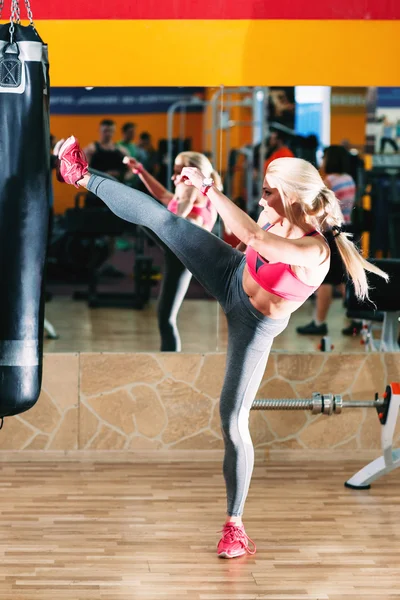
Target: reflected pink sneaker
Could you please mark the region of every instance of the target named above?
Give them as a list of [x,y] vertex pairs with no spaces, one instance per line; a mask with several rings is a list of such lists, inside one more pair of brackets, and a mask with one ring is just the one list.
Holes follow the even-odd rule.
[[64,142],[59,151],[58,157],[59,159],[59,175],[65,183],[71,184],[78,188],[77,182],[81,179],[88,173],[88,165],[86,157],[79,144],[78,140],[73,135]]
[[[225,524],[222,531],[223,535],[217,547],[217,553],[220,558],[233,558],[241,556],[247,553],[253,556],[256,552],[256,544],[247,536],[243,525],[238,526],[231,522]],[[249,547],[249,542],[255,547],[252,551]]]

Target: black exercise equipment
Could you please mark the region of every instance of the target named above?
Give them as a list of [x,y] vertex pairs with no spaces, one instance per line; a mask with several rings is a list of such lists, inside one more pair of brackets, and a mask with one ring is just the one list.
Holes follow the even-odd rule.
[[32,25],[24,26],[12,22],[0,27],[0,132],[0,268],[2,292],[0,298],[0,417],[11,416],[27,410],[35,404],[40,394],[42,373],[43,301],[43,276],[48,228],[50,169],[50,154],[49,113],[48,109],[49,87],[47,48]]
[[372,334],[372,323],[381,322],[383,313],[383,321],[382,332],[379,349],[383,351],[399,351],[398,337],[400,310],[400,259],[368,259],[374,264],[390,275],[389,283],[373,273],[367,273],[371,288],[369,294],[370,300],[359,301],[356,297],[353,284],[348,281],[346,289],[345,305],[347,309],[347,315],[350,319],[363,321],[362,338],[368,350],[377,350]]
[[299,135],[296,131],[285,126],[278,122],[271,122],[269,126],[270,128],[270,132],[282,132],[286,137],[287,145],[293,152],[296,157],[301,158],[310,162],[315,166],[317,166],[317,155],[316,155],[319,145],[318,139],[314,134],[306,135]]
[[400,229],[400,155],[395,154],[387,155],[374,155],[366,157],[366,168],[359,169],[357,181],[357,200],[353,222],[357,225],[360,231],[370,231],[369,249],[368,251],[371,256],[376,256],[379,251],[384,257],[400,258],[400,237],[398,233]]
[[94,245],[91,238],[86,238],[79,234],[68,231],[68,222],[67,215],[55,215],[51,234],[47,259],[47,281],[51,283],[58,282],[87,283],[89,279],[92,270],[101,267],[110,256],[110,249],[108,240],[105,236],[96,238]]
[[[74,300],[87,300],[91,308],[110,306],[115,307],[129,307],[135,309],[143,309],[150,299],[151,287],[154,284],[152,258],[144,255],[145,234],[139,226],[127,222],[119,218],[106,207],[82,207],[87,193],[82,192],[76,195],[74,208],[67,210],[65,214],[67,234],[67,245],[69,242],[69,256],[75,265],[80,256],[81,260],[88,272],[88,292],[74,292]],[[135,240],[134,244],[135,258],[133,270],[133,282],[134,288],[132,293],[105,293],[98,290],[100,274],[99,269],[109,255],[108,247],[109,243],[108,238],[120,236],[126,233],[132,234]],[[76,253],[74,258],[71,253]]]

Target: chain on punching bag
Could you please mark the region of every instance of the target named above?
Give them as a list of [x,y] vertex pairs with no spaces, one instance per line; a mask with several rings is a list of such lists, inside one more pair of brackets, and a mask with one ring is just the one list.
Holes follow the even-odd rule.
[[[30,26],[20,25],[20,13],[18,0],[12,0],[10,24],[0,26],[0,417],[15,415],[31,408],[39,398],[42,375],[42,347],[44,310],[43,277],[48,227],[50,168],[49,91],[47,47],[40,38],[34,26],[29,3],[25,0]],[[0,0],[0,17],[3,2]]]

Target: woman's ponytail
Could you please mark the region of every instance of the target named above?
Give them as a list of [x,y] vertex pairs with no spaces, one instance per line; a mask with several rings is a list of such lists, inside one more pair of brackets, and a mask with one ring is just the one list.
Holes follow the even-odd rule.
[[351,239],[352,235],[344,232],[342,228],[343,216],[340,210],[339,203],[334,193],[330,189],[325,187],[320,193],[324,200],[325,208],[324,215],[321,221],[332,229],[334,239],[343,262],[348,273],[353,282],[356,296],[362,300],[369,297],[368,292],[369,289],[366,271],[372,272],[388,281],[389,275],[363,258],[359,251]]

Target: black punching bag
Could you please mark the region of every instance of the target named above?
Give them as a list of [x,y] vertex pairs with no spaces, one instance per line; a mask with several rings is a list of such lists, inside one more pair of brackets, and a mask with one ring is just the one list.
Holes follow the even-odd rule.
[[48,227],[50,174],[49,91],[47,48],[31,25],[27,27],[15,24],[11,43],[10,24],[0,26],[0,417],[12,416],[27,410],[35,404],[40,394],[42,373],[42,349],[44,309],[43,278]]

